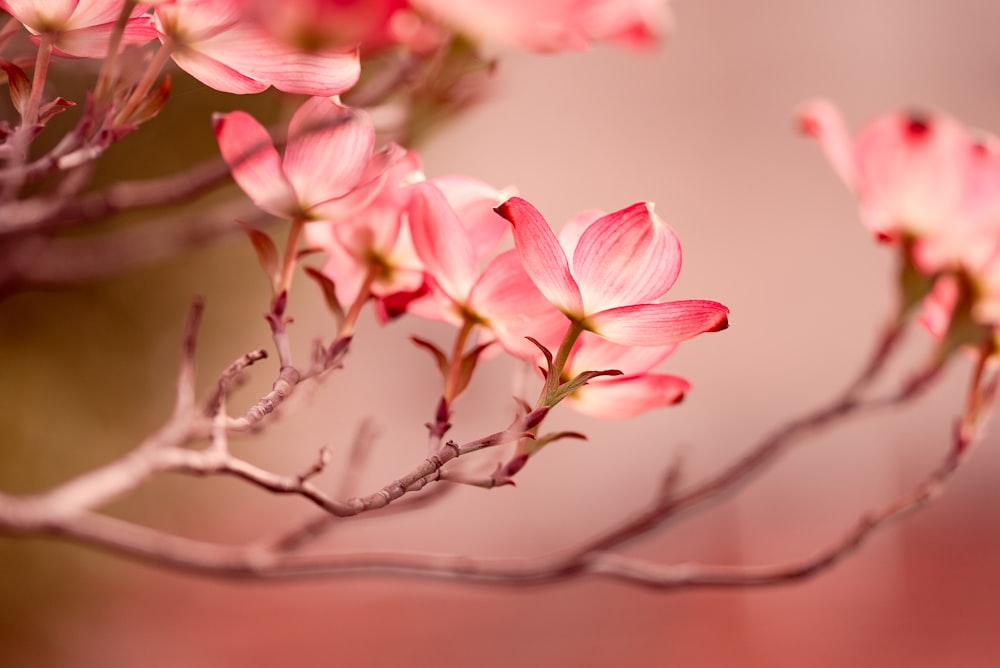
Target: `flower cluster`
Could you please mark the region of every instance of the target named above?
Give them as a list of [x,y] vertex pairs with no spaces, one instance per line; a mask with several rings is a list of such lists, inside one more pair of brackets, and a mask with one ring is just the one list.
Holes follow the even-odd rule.
[[[445,433],[450,407],[468,385],[479,358],[504,352],[539,368],[544,380],[533,410],[546,411],[564,400],[593,415],[619,419],[680,401],[690,384],[655,369],[682,341],[728,326],[728,308],[711,300],[662,301],[681,271],[681,248],[676,234],[644,201],[610,213],[584,212],[565,226],[559,238],[539,211],[511,188],[500,189],[469,176],[427,176],[412,141],[427,124],[462,106],[477,76],[491,67],[489,53],[501,47],[546,52],[583,49],[598,41],[645,49],[661,40],[670,22],[667,0],[550,0],[542,2],[479,0],[291,0],[279,3],[250,0],[162,0],[138,4],[127,0],[0,0],[13,19],[0,34],[0,44],[22,25],[37,48],[31,78],[13,59],[3,63],[22,125],[6,131],[8,154],[26,165],[33,138],[69,100],[46,101],[45,76],[52,57],[105,59],[77,130],[44,163],[63,171],[95,159],[112,143],[154,117],[169,97],[170,80],[161,73],[173,65],[207,86],[224,93],[255,94],[270,88],[303,97],[280,139],[244,110],[215,115],[213,125],[220,152],[235,182],[261,211],[290,223],[283,245],[263,231],[245,226],[274,291],[269,320],[283,366],[291,366],[285,334],[289,294],[303,256],[320,252],[322,264],[304,269],[318,284],[339,323],[334,344],[323,354],[328,366],[354,333],[361,311],[371,304],[381,324],[406,315],[449,323],[458,331],[450,354],[427,341],[416,342],[434,355],[442,379],[442,407],[433,433]],[[524,462],[505,468],[504,483]],[[19,193],[21,182],[10,184],[5,193]]]
[[[672,229],[653,212],[652,204],[640,203],[606,215],[590,211],[572,220],[558,240],[540,213],[529,202],[467,176],[425,178],[417,154],[391,145],[373,154],[374,132],[367,115],[326,98],[310,98],[293,116],[283,159],[259,123],[241,111],[216,117],[216,135],[238,185],[266,212],[304,224],[308,246],[326,253],[323,271],[339,304],[352,304],[372,298],[383,322],[404,312],[450,323],[520,358],[538,361],[542,350],[557,350],[571,331],[568,353],[557,373],[566,381],[597,368],[621,371],[621,377],[594,379],[590,387],[582,386],[570,398],[589,413],[619,418],[678,401],[688,387],[685,380],[651,371],[683,340],[726,327],[728,310],[717,302],[698,300],[658,302],[678,278],[681,265],[680,243]],[[497,252],[509,228],[517,248]],[[461,389],[455,379],[446,394],[451,400]],[[275,284],[287,289],[288,278]]]

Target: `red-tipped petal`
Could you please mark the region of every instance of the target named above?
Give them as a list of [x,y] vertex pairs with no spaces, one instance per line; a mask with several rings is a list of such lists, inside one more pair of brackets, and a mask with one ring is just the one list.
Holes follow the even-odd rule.
[[659,346],[677,343],[706,332],[717,331],[728,327],[728,308],[717,302],[706,300],[682,300],[657,304],[643,304],[616,308],[600,312],[586,318],[585,325],[593,332],[613,342],[626,345]]
[[690,388],[690,383],[685,379],[675,376],[663,374],[644,374],[638,376],[595,379],[575,392],[569,399],[575,409],[585,414],[603,419],[623,419],[633,417],[652,409],[675,404],[681,400]]
[[514,197],[497,207],[496,212],[511,222],[516,246],[526,271],[543,295],[560,310],[574,318],[579,318],[584,314],[583,303],[579,287],[570,272],[568,261],[564,252],[548,223],[537,209],[524,199]]
[[281,217],[293,217],[298,214],[295,194],[282,171],[279,156],[265,129],[254,119],[243,111],[237,111],[227,114],[218,114],[213,118],[216,137],[223,157],[230,166],[234,179],[252,200],[261,208],[268,212]]
[[865,127],[858,136],[856,146],[858,170],[858,192],[862,199],[865,222],[877,233],[891,235],[898,227],[917,236],[935,232],[950,220],[959,208],[965,191],[972,154],[972,140],[965,128],[953,118],[943,115],[918,115],[897,112],[880,117]]
[[677,348],[676,344],[661,346],[641,346],[623,345],[611,342],[591,332],[584,332],[569,358],[568,371],[571,376],[587,370],[600,369],[618,369],[628,376],[646,373],[667,358]]
[[857,170],[852,139],[840,111],[829,100],[818,98],[803,103],[796,112],[796,120],[803,133],[816,139],[835,172],[850,188],[857,188]]

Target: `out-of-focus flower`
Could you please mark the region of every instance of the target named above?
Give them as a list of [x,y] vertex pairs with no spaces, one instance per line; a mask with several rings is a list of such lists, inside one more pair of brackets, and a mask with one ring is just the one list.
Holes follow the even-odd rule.
[[453,29],[485,44],[542,52],[586,49],[592,42],[613,42],[633,48],[645,48],[656,44],[669,27],[671,20],[667,0],[410,0],[413,6]]
[[654,213],[650,203],[639,203],[592,220],[579,235],[574,231],[562,247],[541,213],[526,201],[515,196],[497,208],[497,212],[511,222],[518,253],[527,272],[542,294],[568,318],[609,341],[625,345],[662,346],[683,341],[702,333],[721,330],[728,326],[728,308],[717,302],[706,300],[686,300],[656,303],[674,284],[681,268],[681,246],[672,229]]
[[330,48],[308,51],[277,39],[257,23],[244,15],[239,0],[176,0],[156,6],[156,26],[161,40],[171,48],[171,55],[177,65],[202,82],[219,91],[234,93],[257,93],[271,86],[286,92],[317,96],[332,96],[346,91],[356,83],[360,74],[360,64],[357,49]]
[[398,158],[402,150],[394,144],[372,155],[375,133],[371,121],[363,111],[346,107],[331,98],[315,97],[305,102],[291,118],[283,159],[279,154],[266,130],[251,115],[238,111],[214,116],[214,128],[220,150],[238,184],[261,209],[281,218],[303,220],[338,220],[363,207],[377,192],[377,182],[389,163]]
[[[8,12],[32,34],[32,40],[37,43],[39,36],[46,34],[54,36],[54,53],[63,56],[90,58],[102,58],[108,56],[109,40],[125,0],[0,0],[0,8]],[[121,48],[130,45],[147,43],[157,37],[150,17],[145,15],[148,7],[137,4],[132,10],[122,37]]]
[[1000,167],[994,150],[988,150],[968,132],[962,124],[946,114],[914,114],[895,112],[882,115],[869,123],[852,139],[840,112],[829,101],[818,99],[807,102],[799,111],[799,121],[804,132],[816,138],[835,171],[858,196],[863,222],[882,240],[897,240],[929,237],[946,230],[955,231],[962,227],[976,226],[1000,213]]
[[603,419],[619,419],[633,417],[652,409],[678,403],[690,388],[690,382],[678,376],[652,372],[653,368],[669,356],[677,344],[660,347],[624,346],[612,343],[586,331],[578,341],[571,354],[563,374],[567,380],[587,371],[616,369],[623,373],[619,376],[603,376],[591,379],[567,398],[568,402],[580,412]]
[[279,3],[272,0],[238,0],[243,12],[276,39],[306,52],[333,48],[346,49],[360,46],[366,52],[380,49],[398,41],[396,25],[397,19],[404,20],[400,15],[408,11],[409,0],[283,0]]
[[945,114],[887,113],[870,122],[852,139],[838,110],[829,101],[819,99],[808,102],[800,109],[799,120],[805,132],[817,138],[834,170],[858,196],[862,219],[880,240],[899,244],[904,262],[922,281],[902,281],[904,303],[923,302],[921,321],[934,336],[963,342],[982,336],[976,328],[1000,326],[1000,142],[993,136],[968,131],[960,122]]
[[353,302],[371,271],[376,271],[370,290],[378,306],[377,313],[383,322],[397,314],[396,310],[405,306],[401,295],[418,296],[424,281],[423,267],[410,243],[408,229],[404,223],[411,195],[411,184],[422,177],[420,161],[416,153],[411,151],[389,166],[380,182],[377,194],[364,208],[343,219],[318,221],[309,224],[305,229],[308,246],[322,251],[327,256],[321,272],[333,281],[338,300],[345,305]]

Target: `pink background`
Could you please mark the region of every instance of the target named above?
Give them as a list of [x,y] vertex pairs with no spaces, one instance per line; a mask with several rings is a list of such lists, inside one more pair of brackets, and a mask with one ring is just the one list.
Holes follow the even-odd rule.
[[[661,471],[679,455],[692,482],[736,457],[771,428],[835,396],[860,366],[892,304],[892,256],[871,241],[857,219],[854,202],[811,142],[796,135],[790,120],[796,104],[818,93],[835,100],[855,127],[877,113],[902,106],[946,109],[970,125],[1000,132],[1000,4],[989,0],[844,0],[840,2],[677,0],[678,29],[662,52],[643,57],[603,47],[584,54],[503,57],[494,97],[430,140],[422,152],[428,174],[467,173],[501,186],[514,184],[556,224],[584,208],[612,209],[651,199],[685,244],[685,269],[672,297],[717,299],[732,308],[732,328],[686,344],[663,368],[688,377],[695,387],[682,405],[626,423],[597,423],[561,410],[553,424],[584,430],[591,441],[553,445],[524,471],[515,490],[459,489],[431,512],[340,527],[323,543],[333,549],[402,548],[501,556],[542,554],[584,540],[650,499]],[[781,588],[660,594],[594,580],[520,591],[376,577],[286,584],[229,583],[173,574],[72,547],[39,541],[28,548],[0,542],[8,601],[0,658],[5,665],[114,666],[324,665],[555,666],[996,666],[1000,658],[999,442],[990,430],[971,464],[932,508],[877,535],[857,556],[811,581]],[[197,291],[209,298],[201,361],[206,386],[214,371],[248,348],[267,345],[264,287],[246,243],[234,241],[87,292],[21,296],[4,306],[7,325],[28,311],[57,331],[61,321],[43,310],[53,304],[75,316],[73,336],[102,333],[55,395],[32,394],[36,384],[66,377],[66,367],[10,366],[22,402],[60,415],[52,429],[74,445],[67,465],[58,449],[25,452],[15,465],[40,468],[56,459],[73,472],[122,452],[164,418],[184,305]],[[660,561],[762,564],[804,558],[836,539],[866,510],[890,502],[934,466],[944,451],[970,365],[960,358],[933,391],[903,413],[859,420],[806,443],[737,497],[631,547],[628,552]],[[360,489],[373,490],[419,462],[435,393],[429,358],[404,342],[412,330],[447,344],[448,330],[406,320],[380,331],[366,318],[344,373],[331,379],[300,415],[236,451],[286,472],[302,470],[323,443],[342,453],[360,419],[371,415],[380,435]],[[168,479],[115,507],[120,514],[204,539],[247,540],[311,511],[302,501],[269,498],[232,481]],[[473,438],[505,423],[514,386],[509,366],[492,362],[457,409],[455,438]],[[303,289],[293,302],[299,350],[328,321],[316,296]],[[914,329],[896,373],[903,377],[929,350],[925,334]],[[267,388],[272,368],[256,371],[242,401]],[[165,116],[149,127],[167,137],[187,131]],[[27,445],[51,424],[37,421],[20,436]],[[91,410],[94,388],[118,398]],[[73,341],[53,334],[59,349]],[[106,448],[88,455],[92,440]]]

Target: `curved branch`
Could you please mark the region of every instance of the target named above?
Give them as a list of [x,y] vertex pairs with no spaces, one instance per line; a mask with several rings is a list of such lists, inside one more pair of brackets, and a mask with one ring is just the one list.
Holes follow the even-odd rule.
[[696,564],[656,564],[587,547],[572,552],[542,557],[493,559],[453,555],[395,552],[367,552],[336,554],[298,554],[279,551],[265,545],[248,547],[219,545],[173,536],[106,516],[87,513],[48,527],[47,532],[162,566],[195,573],[236,578],[269,579],[292,579],[365,575],[387,575],[430,578],[469,583],[514,586],[546,585],[577,577],[607,578],[646,588],[669,590],[714,587],[749,587],[791,583],[825,571],[855,551],[878,530],[934,501],[967,457],[969,449],[957,442],[941,465],[910,492],[880,510],[864,516],[846,535],[815,555],[800,561],[768,566],[712,566]]

